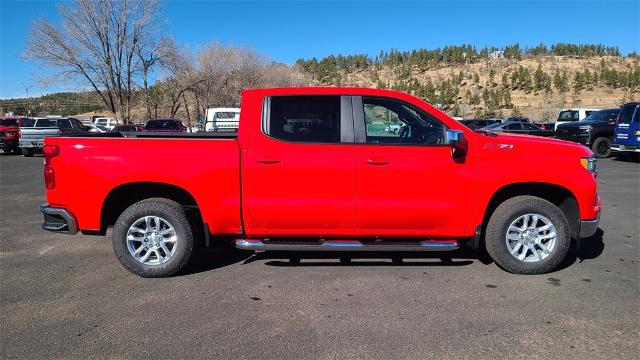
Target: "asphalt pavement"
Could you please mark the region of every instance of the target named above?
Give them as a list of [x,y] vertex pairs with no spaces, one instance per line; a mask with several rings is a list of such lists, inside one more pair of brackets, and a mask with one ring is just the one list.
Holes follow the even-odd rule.
[[[546,275],[526,276],[513,275],[470,253],[414,255],[395,265],[386,254],[359,255],[348,265],[342,265],[336,256],[303,254],[300,264],[291,263],[284,255],[207,251],[181,276],[165,279],[143,279],[126,272],[114,258],[109,237],[53,234],[42,230],[39,204],[45,202],[41,157],[27,158],[0,154],[0,358],[163,358],[332,359],[336,358],[417,359],[435,358],[636,359],[640,351],[640,164],[632,160],[605,159],[600,161],[599,189],[603,203],[603,215],[598,233],[573,250],[558,271]],[[90,183],[78,191],[91,192]]]

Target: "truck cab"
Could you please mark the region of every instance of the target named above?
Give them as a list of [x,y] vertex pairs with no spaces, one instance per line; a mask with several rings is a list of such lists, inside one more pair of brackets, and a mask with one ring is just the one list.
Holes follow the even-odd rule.
[[614,142],[611,149],[616,152],[631,152],[640,153],[640,102],[631,102],[623,105],[616,122],[615,131]]

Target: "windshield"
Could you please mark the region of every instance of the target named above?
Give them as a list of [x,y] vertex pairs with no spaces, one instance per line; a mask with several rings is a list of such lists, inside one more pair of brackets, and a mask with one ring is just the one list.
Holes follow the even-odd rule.
[[240,113],[234,112],[220,112],[216,114],[216,117],[219,119],[233,119]]
[[489,125],[484,128],[485,129],[494,129],[499,127],[503,124],[501,123],[496,123]]
[[575,110],[564,110],[559,113],[557,121],[565,121],[563,122],[570,121],[578,121],[579,119],[579,111]]
[[18,120],[16,119],[4,119],[0,120],[0,126],[18,126]]
[[167,130],[175,130],[179,129],[179,126],[177,121],[173,120],[150,120],[152,121],[148,121],[144,128],[148,130],[151,129],[158,130],[156,129]]

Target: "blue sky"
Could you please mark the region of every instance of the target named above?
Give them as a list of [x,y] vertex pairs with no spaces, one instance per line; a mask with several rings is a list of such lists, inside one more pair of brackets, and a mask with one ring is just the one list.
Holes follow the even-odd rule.
[[[171,0],[166,3],[164,14],[166,18],[165,33],[174,35],[177,40],[192,48],[217,40],[223,43],[250,47],[280,62],[293,63],[298,58],[322,57],[331,54],[348,54],[363,53],[375,55],[382,49],[396,49],[432,48],[455,44],[471,43],[477,46],[501,46],[518,42],[523,46],[534,46],[541,42],[549,45],[556,42],[579,43],[601,43],[618,46],[624,54],[633,51],[640,52],[640,1],[535,1],[502,1],[498,2],[476,1],[416,2],[400,1],[350,2],[328,1],[280,2],[251,2],[185,1]],[[38,81],[39,75],[48,73],[33,62],[21,59],[30,25],[36,19],[43,16],[58,21],[55,1],[18,1],[0,0],[0,98],[25,97],[25,91],[20,82],[34,86],[30,90],[31,95],[63,90],[78,90],[70,84],[53,84],[44,88]]]

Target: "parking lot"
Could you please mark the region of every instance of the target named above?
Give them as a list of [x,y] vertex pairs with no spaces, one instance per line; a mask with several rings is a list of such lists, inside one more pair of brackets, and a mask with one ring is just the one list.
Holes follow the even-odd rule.
[[[291,263],[284,255],[207,251],[181,276],[165,279],[143,279],[126,272],[114,258],[110,238],[78,235],[72,237],[42,231],[39,204],[45,202],[41,157],[29,158],[0,154],[1,227],[0,266],[2,276],[0,300],[0,358],[257,358],[261,359],[322,358],[582,358],[593,359],[636,358],[640,347],[640,284],[639,245],[640,164],[633,160],[605,159],[600,161],[599,188],[603,203],[603,216],[598,233],[572,251],[567,261],[554,273],[536,276],[515,276],[469,253],[411,256],[398,265],[380,254],[355,256],[351,265],[342,265],[334,255],[303,255],[300,265]],[[89,184],[78,192],[91,192]]]

